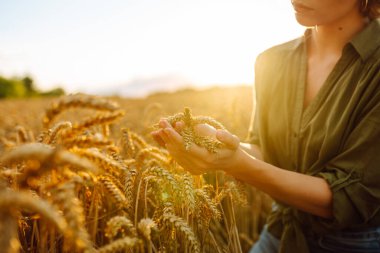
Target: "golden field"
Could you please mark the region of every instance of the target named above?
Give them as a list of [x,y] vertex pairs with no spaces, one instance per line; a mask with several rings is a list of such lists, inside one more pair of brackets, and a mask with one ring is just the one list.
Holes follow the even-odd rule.
[[243,140],[246,138],[252,109],[252,88],[243,86],[231,88],[215,88],[199,91],[187,89],[172,93],[157,93],[142,99],[132,99],[113,97],[98,97],[79,94],[56,98],[42,98],[19,100],[0,100],[0,234],[0,248],[5,252],[247,252],[258,236],[270,207],[270,200],[267,196],[244,184],[220,172],[194,176],[183,170],[166,151],[155,144],[149,134],[160,118],[183,112],[185,107],[191,108],[192,114],[208,116],[220,123]]

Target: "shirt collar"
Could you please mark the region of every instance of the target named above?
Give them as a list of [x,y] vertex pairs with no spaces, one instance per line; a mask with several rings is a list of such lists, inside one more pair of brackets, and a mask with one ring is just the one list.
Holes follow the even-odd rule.
[[[357,34],[350,42],[350,43],[355,49],[364,61],[380,46],[380,19],[374,19],[369,23],[365,29]],[[303,36],[295,40],[293,47],[295,49],[302,45],[309,38],[311,34],[311,28],[305,29],[305,31]]]
[[350,43],[355,49],[363,60],[367,60],[380,45],[380,19],[374,19],[368,24],[366,28],[357,34],[350,42]]

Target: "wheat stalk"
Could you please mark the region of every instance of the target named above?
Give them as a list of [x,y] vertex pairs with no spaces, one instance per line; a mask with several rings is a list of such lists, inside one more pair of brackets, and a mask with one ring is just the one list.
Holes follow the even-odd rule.
[[97,110],[102,111],[115,111],[119,109],[119,105],[114,102],[109,101],[101,98],[82,94],[78,94],[76,95],[72,95],[63,97],[59,101],[54,103],[47,111],[46,109],[45,115],[43,121],[44,126],[47,127],[55,117],[64,111],[70,108],[88,108]]
[[6,253],[19,253],[20,249],[20,243],[17,237],[17,223],[16,221],[9,210],[5,209],[6,210],[0,210],[0,246],[2,251]]
[[71,243],[73,243],[76,249],[80,251],[89,252],[93,252],[94,250],[88,233],[85,226],[85,217],[83,208],[81,203],[77,197],[75,193],[75,186],[73,182],[67,182],[59,185],[54,189],[52,197],[55,205],[61,207],[63,214],[67,221],[69,230],[72,235],[70,238]]

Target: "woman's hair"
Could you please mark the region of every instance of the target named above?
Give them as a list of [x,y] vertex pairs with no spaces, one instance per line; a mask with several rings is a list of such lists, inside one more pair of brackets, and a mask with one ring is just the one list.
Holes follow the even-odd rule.
[[380,17],[380,0],[359,0],[362,14],[372,20]]

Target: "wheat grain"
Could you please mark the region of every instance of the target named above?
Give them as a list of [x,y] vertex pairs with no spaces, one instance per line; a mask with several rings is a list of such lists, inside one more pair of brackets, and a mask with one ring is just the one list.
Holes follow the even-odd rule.
[[98,149],[95,148],[87,149],[74,148],[70,151],[82,157],[84,157],[96,164],[106,172],[108,172],[117,177],[121,176],[119,175],[124,175],[126,171],[126,167],[118,162],[114,160],[105,154],[101,153]]
[[45,142],[45,143],[50,144],[55,143],[56,139],[56,138],[59,134],[60,131],[70,129],[72,128],[72,126],[71,122],[67,121],[63,121],[65,122],[60,122],[56,124],[50,129],[48,130],[47,139]]
[[189,225],[183,218],[179,217],[167,210],[168,211],[164,211],[162,218],[163,221],[166,227],[169,227],[174,226],[176,230],[183,234],[190,245],[190,249],[194,252],[200,252],[200,246],[199,241],[196,237],[194,233],[194,232]]
[[194,181],[193,178],[190,173],[186,172],[186,173],[179,175],[181,174],[176,174],[177,177],[180,177],[176,180],[181,184],[183,190],[182,193],[182,198],[185,202],[186,205],[192,212],[195,211],[195,202],[196,202],[195,198],[195,194],[194,189],[195,189],[194,185]]
[[201,116],[195,117],[191,114],[191,110],[186,107],[183,113],[178,113],[174,115],[167,118],[167,120],[170,124],[174,126],[178,122],[182,121],[184,123],[183,127],[180,132],[180,134],[183,138],[185,150],[189,150],[193,143],[202,147],[205,147],[208,151],[212,153],[216,153],[219,148],[223,147],[223,144],[219,141],[209,136],[201,136],[197,134],[195,130],[195,126],[199,124],[208,124],[213,127],[217,129],[225,129],[223,125],[210,117]]
[[148,218],[144,218],[140,220],[137,227],[139,232],[143,237],[144,238],[149,241],[151,240],[151,233],[153,228],[153,230],[157,229],[157,225],[152,219]]
[[197,189],[196,188],[195,193],[197,197],[197,205],[202,211],[200,213],[202,217],[206,217],[207,219],[208,220],[212,218],[217,219],[217,220],[221,218],[221,214],[216,205],[206,193],[206,192],[201,189]]
[[171,189],[174,194],[178,194],[179,192],[180,187],[177,181],[171,172],[161,167],[155,166],[154,167],[150,167],[146,169],[143,173],[143,177],[144,176],[152,175],[156,177],[158,182],[159,181],[162,184],[166,184],[170,185]]
[[43,121],[45,127],[47,127],[54,118],[65,110],[71,108],[88,108],[97,110],[102,111],[115,111],[119,109],[119,105],[114,102],[109,101],[98,97],[81,94],[73,95],[63,97],[59,101],[55,103],[47,110],[46,109],[45,115]]
[[107,222],[107,223],[105,231],[105,236],[110,239],[114,240],[116,238],[122,238],[126,236],[136,237],[137,235],[136,229],[133,224],[127,217],[123,216],[116,216],[112,218]]
[[25,185],[27,181],[31,178],[39,177],[48,171],[59,168],[64,165],[69,165],[72,170],[84,170],[96,174],[98,171],[97,166],[95,165],[87,159],[83,158],[64,150],[54,148],[49,145],[40,143],[30,143],[18,146],[3,155],[0,160],[4,165],[15,163],[20,165],[20,162],[30,160],[35,162],[29,163],[31,167],[27,167],[22,175],[19,179],[20,185]]
[[77,147],[78,148],[86,148],[99,147],[103,147],[111,145],[113,143],[109,140],[103,139],[101,136],[97,135],[93,136],[91,135],[84,136],[86,135],[81,135],[83,136],[77,136],[69,138],[66,138],[62,140],[62,145],[66,147],[67,148]]
[[129,237],[126,237],[116,240],[109,244],[100,248],[99,247],[98,253],[113,253],[118,252],[123,250],[132,249],[136,248],[136,247],[142,243],[140,239],[136,238]]
[[229,181],[225,183],[225,191],[229,194],[231,194],[231,199],[236,203],[243,206],[247,205],[247,195],[246,193],[245,186],[242,182],[238,181]]
[[78,124],[74,124],[73,127],[73,131],[78,132],[85,129],[92,127],[90,126],[99,125],[103,125],[111,123],[117,119],[125,115],[124,111],[120,110],[118,111],[117,111],[109,113],[105,113],[99,114],[86,120],[83,122]]
[[128,204],[125,197],[123,193],[114,182],[111,178],[105,175],[102,175],[98,177],[98,180],[104,185],[106,189],[111,195],[115,201],[118,207],[122,208],[127,207]]
[[168,167],[170,161],[166,155],[157,148],[155,147],[148,147],[140,150],[137,154],[135,160],[136,160],[137,166],[141,166],[146,162],[152,162],[153,159],[158,165],[165,167]]

